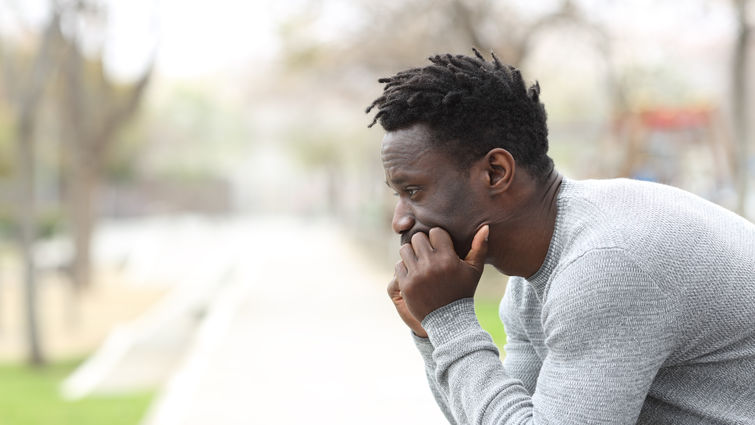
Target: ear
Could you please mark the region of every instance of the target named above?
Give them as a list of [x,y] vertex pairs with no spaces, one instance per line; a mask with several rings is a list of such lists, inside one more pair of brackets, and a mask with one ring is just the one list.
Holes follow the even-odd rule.
[[516,170],[516,163],[510,152],[502,148],[495,148],[488,152],[483,160],[483,165],[485,169],[486,186],[487,185],[491,195],[496,195],[505,192],[513,182]]

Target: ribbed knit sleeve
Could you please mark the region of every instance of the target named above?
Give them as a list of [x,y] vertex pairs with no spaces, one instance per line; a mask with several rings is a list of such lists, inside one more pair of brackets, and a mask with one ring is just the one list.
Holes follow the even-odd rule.
[[542,362],[536,351],[526,327],[522,321],[522,315],[529,314],[535,320],[539,319],[538,311],[527,311],[525,306],[519,306],[515,300],[523,298],[522,291],[526,290],[527,282],[517,278],[511,278],[507,286],[505,295],[501,301],[499,309],[499,315],[506,334],[505,356],[503,362],[504,371],[508,376],[520,380],[530,394],[534,393]]
[[435,374],[436,365],[432,355],[434,350],[434,347],[428,338],[422,338],[411,332],[415,344],[422,358],[425,365],[425,371],[427,382],[435,400],[444,415],[451,425],[465,425],[462,423],[458,423],[453,416],[448,404],[447,396],[439,389]]
[[472,299],[459,300],[432,312],[422,323],[434,347],[435,373],[437,385],[447,398],[454,416],[471,424],[635,424],[656,373],[673,346],[674,304],[662,290],[620,250],[603,249],[586,253],[557,275],[543,304],[543,322],[548,353],[541,368],[534,395],[517,379],[507,373],[500,361],[497,350],[490,337],[477,323]]

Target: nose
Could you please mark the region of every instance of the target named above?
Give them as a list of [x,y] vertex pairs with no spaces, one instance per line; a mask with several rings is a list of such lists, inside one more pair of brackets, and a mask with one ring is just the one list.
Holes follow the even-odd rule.
[[399,199],[394,210],[394,213],[392,221],[392,227],[395,233],[400,234],[410,230],[415,224],[415,220],[411,212],[403,200]]

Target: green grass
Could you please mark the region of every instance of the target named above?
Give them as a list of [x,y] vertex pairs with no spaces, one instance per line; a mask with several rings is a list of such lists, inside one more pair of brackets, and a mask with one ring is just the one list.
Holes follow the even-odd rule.
[[104,396],[88,397],[79,401],[71,402],[62,399],[58,392],[59,384],[73,371],[80,361],[66,361],[53,363],[38,369],[19,364],[8,364],[0,365],[0,425],[137,425],[144,414],[153,396],[152,392],[115,396]]
[[503,347],[506,342],[506,335],[498,314],[499,299],[491,297],[475,297],[475,309],[478,320],[483,329],[490,333],[494,341],[503,354]]

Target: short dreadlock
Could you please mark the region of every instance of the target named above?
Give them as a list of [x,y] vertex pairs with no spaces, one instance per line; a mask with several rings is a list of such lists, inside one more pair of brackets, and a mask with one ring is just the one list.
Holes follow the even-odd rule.
[[429,127],[435,143],[459,161],[460,168],[464,169],[494,148],[500,147],[510,152],[518,164],[527,169],[535,178],[542,179],[553,170],[553,161],[547,156],[548,144],[545,107],[539,100],[540,88],[537,82],[527,89],[519,70],[514,67],[502,64],[493,53],[491,62],[486,61],[477,49],[473,49],[476,57],[446,54],[429,57],[432,65],[402,71],[391,77],[378,79],[378,83],[385,83],[383,95],[375,100],[367,109],[367,113],[377,106],[378,111],[369,127],[379,122],[386,131],[396,131],[422,122]]

